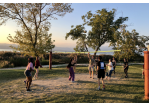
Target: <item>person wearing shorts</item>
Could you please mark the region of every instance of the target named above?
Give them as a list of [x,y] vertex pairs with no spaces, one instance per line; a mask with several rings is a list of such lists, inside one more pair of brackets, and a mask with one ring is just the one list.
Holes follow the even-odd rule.
[[40,66],[41,69],[42,67],[40,63],[39,58],[40,57],[36,57],[35,66],[36,72],[34,76],[34,79],[37,79],[38,77],[39,70],[38,67]]
[[25,75],[27,80],[26,82],[26,86],[27,92],[32,91],[30,89],[31,81],[32,83],[32,78],[31,71],[34,71],[33,63],[34,59],[31,57],[29,58],[28,59],[28,64],[25,71],[24,72]]
[[92,79],[94,79],[94,69],[95,61],[93,55],[91,59],[89,52],[88,54],[89,62],[89,66],[88,66],[90,78],[91,78],[91,70],[92,72]]
[[128,78],[128,63],[124,57],[124,68],[125,78]]
[[102,61],[102,57],[100,55],[98,58],[98,62],[96,74],[98,79],[98,86],[97,90],[100,90],[100,79],[102,79],[102,82],[103,86],[102,90],[105,90],[104,80],[105,76],[106,66],[104,62]]

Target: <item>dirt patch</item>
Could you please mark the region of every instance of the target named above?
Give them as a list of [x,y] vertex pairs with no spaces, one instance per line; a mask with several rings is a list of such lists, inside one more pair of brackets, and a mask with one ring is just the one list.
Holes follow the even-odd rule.
[[[85,74],[75,74],[75,82],[73,83],[66,78],[61,78],[63,77],[53,79],[35,80],[33,80],[31,87],[32,92],[26,92],[25,84],[23,83],[24,79],[12,80],[14,81],[4,84],[3,85],[1,89],[0,97],[8,100],[8,102],[13,102],[15,98],[15,100],[21,100],[18,102],[23,102],[28,99],[40,98],[46,96],[50,97],[53,93],[54,95],[57,93],[67,93],[69,94],[87,92],[91,90],[91,89],[95,89],[91,86],[93,85],[97,85],[98,88],[97,80],[98,81],[96,74],[95,76],[94,74],[94,79],[90,78],[89,79],[89,74],[85,73],[87,74],[83,73]],[[111,77],[111,81],[105,80],[105,85],[109,84],[107,83],[121,84],[126,82],[128,81],[124,81],[124,79],[116,77]],[[3,100],[1,99],[0,101],[2,102]]]

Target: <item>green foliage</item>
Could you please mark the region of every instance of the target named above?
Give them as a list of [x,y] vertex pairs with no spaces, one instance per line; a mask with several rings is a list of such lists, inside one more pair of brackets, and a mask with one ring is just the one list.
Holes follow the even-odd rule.
[[14,49],[29,55],[35,56],[39,56],[40,54],[44,54],[53,48],[54,48],[53,41],[51,41],[51,34],[48,34],[51,24],[49,21],[51,19],[57,19],[56,16],[63,16],[67,13],[70,13],[74,10],[71,8],[71,4],[67,3],[1,3],[0,6],[0,25],[1,25],[7,22],[7,20],[12,19],[10,20],[15,20],[20,27],[21,25],[22,31],[16,31],[16,34],[13,38],[10,34],[8,37],[8,40],[19,45],[17,48],[10,46]]
[[[108,11],[105,9],[101,9],[103,10],[98,10],[97,9],[96,14],[92,14],[91,11],[87,12],[87,14],[82,16],[82,18],[84,22],[82,25],[77,25],[74,29],[73,26],[69,33],[66,34],[65,39],[66,39],[70,36],[72,40],[77,40],[77,43],[76,48],[73,49],[76,51],[88,51],[87,46],[92,48],[96,51],[100,50],[100,46],[104,44],[106,42],[111,42],[109,41],[113,40],[113,36],[116,30],[118,30],[121,24],[129,18],[127,17],[119,17],[118,19],[114,20],[116,10],[114,8],[112,11]],[[86,34],[84,33],[85,25],[90,26],[91,26],[91,30]],[[93,54],[96,55],[96,52]]]
[[149,37],[145,36],[139,36],[139,33],[136,32],[136,30],[133,30],[130,32],[126,30],[126,25],[122,25],[121,28],[121,30],[120,31],[116,31],[114,35],[114,41],[113,39],[110,43],[110,45],[111,47],[112,45],[114,50],[118,50],[121,49],[121,52],[114,52],[114,57],[115,57],[120,60],[125,58],[128,59],[135,59],[139,57],[140,57],[143,51],[146,50],[145,43],[145,42],[149,40]]
[[[42,30],[38,30],[40,31],[38,32],[36,42],[37,40],[35,47],[34,49],[34,47],[32,43],[31,43],[28,35],[30,34],[24,31],[26,30],[24,29],[21,31],[17,31],[15,36],[13,38],[10,34],[8,37],[8,40],[11,42],[20,44],[17,46],[19,47],[15,47],[11,46],[11,48],[15,49],[13,50],[17,50],[19,51],[25,55],[36,56],[41,56],[41,55],[46,53],[51,51],[49,50],[53,48],[56,46],[54,44],[53,46],[54,40],[53,42],[51,38],[52,34],[48,34],[48,33]],[[32,35],[34,35],[35,34],[33,30]],[[36,41],[33,38],[34,42]]]

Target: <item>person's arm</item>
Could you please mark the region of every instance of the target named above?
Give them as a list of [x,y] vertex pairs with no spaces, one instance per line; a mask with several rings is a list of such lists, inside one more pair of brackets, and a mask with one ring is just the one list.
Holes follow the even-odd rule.
[[99,66],[97,66],[96,74],[97,76],[97,72],[99,68]]
[[113,65],[111,61],[109,66],[112,67]]
[[30,71],[34,71],[34,68],[32,63],[30,63]]
[[109,66],[112,67],[111,64],[112,63],[109,63],[105,66]]
[[124,68],[125,70],[128,65],[128,63],[126,63],[126,66],[125,64]]
[[40,68],[42,68],[42,65],[40,64],[40,60],[39,63]]

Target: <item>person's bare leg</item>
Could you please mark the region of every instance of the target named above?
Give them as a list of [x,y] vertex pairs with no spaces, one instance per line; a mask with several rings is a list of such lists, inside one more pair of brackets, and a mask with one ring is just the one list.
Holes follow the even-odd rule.
[[38,78],[39,69],[37,67],[36,72],[36,78]]
[[105,78],[102,78],[103,90],[105,90],[104,80],[103,79]]
[[27,76],[26,78],[26,87],[28,90],[28,84],[29,80]]
[[100,90],[100,78],[98,78],[98,86],[97,90]]
[[37,70],[36,68],[36,72],[33,78],[36,78]]
[[26,89],[29,89],[32,81],[32,77],[30,76],[28,77],[29,81],[28,84],[28,88]]
[[100,87],[100,78],[98,78],[98,87]]
[[91,79],[91,71],[89,69],[89,73]]
[[92,68],[92,79],[94,79],[94,72]]

